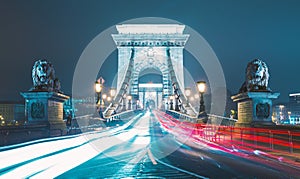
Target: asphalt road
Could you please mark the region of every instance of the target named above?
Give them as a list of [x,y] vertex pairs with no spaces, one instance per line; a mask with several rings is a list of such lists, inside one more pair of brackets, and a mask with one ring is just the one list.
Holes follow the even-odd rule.
[[122,126],[103,131],[77,135],[63,138],[55,138],[51,140],[38,142],[34,144],[18,147],[0,152],[0,178],[108,178],[300,178],[300,169],[296,167],[286,165],[282,162],[273,160],[265,157],[243,151],[227,152],[204,142],[194,140],[188,135],[178,135],[169,132],[162,127],[155,116],[147,112],[148,113],[138,115],[126,124]]

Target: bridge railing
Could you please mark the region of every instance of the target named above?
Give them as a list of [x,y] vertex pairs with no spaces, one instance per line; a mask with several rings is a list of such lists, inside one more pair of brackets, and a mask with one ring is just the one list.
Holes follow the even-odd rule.
[[[208,124],[220,125],[225,126],[234,126],[235,122],[237,122],[237,119],[230,118],[216,115],[212,114],[207,114],[208,118]],[[199,119],[195,116],[193,116],[179,112],[172,110],[166,110],[166,113],[172,115],[173,117],[182,121],[186,121],[194,123],[198,123],[200,121],[198,121]]]
[[109,122],[117,120],[121,120],[125,118],[129,117],[135,114],[135,111],[133,110],[129,110],[119,113],[106,117],[104,117],[104,120],[106,120],[106,122]]
[[[131,116],[135,116],[139,111],[135,110],[128,110],[123,112],[112,115],[111,116],[102,118],[98,117],[94,117],[93,114],[90,114],[81,116],[77,116],[72,123],[72,126],[69,128],[70,130],[69,134],[74,134],[83,133],[95,130],[98,130],[105,127],[109,126],[113,126],[116,124],[122,124],[126,123],[126,121],[130,119]],[[117,123],[112,123],[115,122]]]
[[183,114],[183,113],[172,110],[166,110],[166,113],[172,116],[177,119],[181,120],[182,121],[188,121],[194,123],[198,122],[197,121],[197,117],[188,115],[187,114]]
[[212,114],[207,114],[208,116],[208,123],[217,125],[228,126],[234,126],[235,124],[236,121],[237,123],[237,119],[230,118],[216,115]]
[[[218,125],[210,123],[202,124],[204,123],[197,123],[185,122],[181,121],[178,117],[180,115],[178,112],[168,111],[166,115],[163,114],[163,112],[158,113],[162,119],[163,118],[162,122],[170,131],[174,128],[171,126],[177,126],[176,131],[179,135],[184,134],[184,130],[188,132],[187,134],[194,138],[195,140],[208,141],[212,142],[229,149],[235,151],[241,150],[251,152],[253,152],[258,155],[268,155],[270,157],[279,158],[275,155],[281,155],[287,157],[291,157],[295,155],[300,155],[300,126],[283,126],[279,125],[275,126],[263,126],[259,128],[255,127],[238,127],[231,124],[236,121],[233,119],[213,115],[209,115],[209,118],[213,117],[228,122],[226,126],[222,122]],[[177,130],[180,128],[181,130]]]

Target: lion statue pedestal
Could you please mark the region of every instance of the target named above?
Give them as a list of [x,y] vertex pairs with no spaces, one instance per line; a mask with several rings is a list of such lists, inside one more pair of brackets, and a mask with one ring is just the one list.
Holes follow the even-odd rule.
[[28,92],[20,93],[25,99],[25,109],[27,120],[27,125],[41,125],[41,127],[45,127],[49,132],[49,136],[61,135],[66,133],[66,125],[63,119],[63,103],[70,97],[63,94],[60,90],[60,85],[59,81],[55,76],[54,69],[51,63],[50,63],[45,60],[39,60],[35,62],[32,71],[33,86]]
[[257,127],[269,125],[276,125],[272,121],[272,100],[277,99],[280,93],[273,93],[268,86],[269,75],[267,66],[264,62],[258,59],[256,59],[248,63],[246,70],[246,78],[245,82],[242,86],[238,94],[231,97],[233,101],[238,103],[238,120],[235,125],[241,127]]
[[273,99],[277,99],[279,95],[279,93],[264,92],[244,92],[246,93],[241,93],[234,96],[232,96],[233,101],[238,103],[238,120],[235,125],[235,126],[244,127],[256,127],[270,125],[274,125],[276,124],[272,122],[272,101]]

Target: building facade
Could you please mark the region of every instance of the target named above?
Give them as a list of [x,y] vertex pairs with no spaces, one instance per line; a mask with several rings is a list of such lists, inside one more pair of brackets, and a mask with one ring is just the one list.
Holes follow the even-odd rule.
[[279,124],[285,124],[300,125],[300,93],[293,93],[289,94],[289,99],[288,103],[280,104],[275,105],[273,111],[273,121]]
[[3,101],[5,102],[0,102],[0,118],[1,122],[0,123],[2,126],[5,125],[15,125],[26,122],[25,121],[25,108],[24,103],[20,102],[9,102]]

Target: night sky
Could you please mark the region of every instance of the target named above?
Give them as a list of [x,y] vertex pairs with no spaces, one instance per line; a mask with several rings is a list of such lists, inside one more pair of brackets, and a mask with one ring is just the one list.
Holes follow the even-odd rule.
[[[247,63],[255,58],[259,58],[268,64],[270,76],[270,88],[275,92],[281,92],[279,101],[287,101],[289,92],[300,92],[299,68],[300,64],[300,0],[251,0],[203,1],[197,0],[193,1],[183,0],[149,0],[145,1],[139,0],[80,1],[70,0],[0,0],[0,78],[1,82],[0,95],[0,101],[9,100],[23,100],[19,93],[27,91],[32,87],[31,72],[32,66],[37,59],[47,59],[54,65],[56,76],[60,79],[63,91],[67,94],[71,94],[73,74],[78,60],[85,47],[100,33],[109,27],[130,19],[142,17],[161,17],[176,20],[192,28],[202,35],[210,45],[219,59],[224,71],[228,89],[233,93],[237,93],[245,78],[245,70]],[[108,57],[112,59],[107,65],[116,65],[117,52],[115,52]],[[197,69],[186,66],[192,74],[197,74]],[[186,62],[192,61],[191,56],[187,54]],[[114,73],[116,67],[111,67]]]

